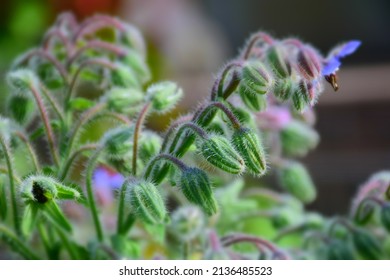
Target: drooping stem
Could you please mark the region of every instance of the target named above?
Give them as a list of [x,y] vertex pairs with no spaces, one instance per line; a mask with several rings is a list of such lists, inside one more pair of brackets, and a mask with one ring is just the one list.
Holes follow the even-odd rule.
[[115,65],[111,62],[109,60],[96,58],[97,59],[91,59],[84,61],[81,63],[73,76],[65,98],[65,103],[67,107],[69,105],[68,104],[73,94],[77,80],[80,74],[84,68],[93,65],[98,65],[104,67],[104,68],[113,69],[115,68]]
[[70,169],[76,158],[82,154],[84,152],[89,150],[93,150],[97,148],[98,148],[98,144],[87,144],[83,146],[82,146],[72,153],[65,163],[63,164],[63,168],[59,169],[61,170],[59,173],[59,177],[61,181],[65,179],[66,179],[67,176]]
[[17,131],[15,134],[25,145],[26,146],[33,164],[36,171],[39,172],[40,170],[40,165],[33,147],[27,137],[23,132]]
[[56,27],[55,27],[53,28],[52,28],[46,33],[42,44],[44,49],[46,50],[49,48],[51,40],[58,38],[64,46],[67,54],[70,53],[71,49],[70,43],[66,37],[60,29]]
[[248,59],[251,53],[251,52],[257,43],[261,40],[267,44],[271,44],[273,43],[273,39],[267,34],[263,32],[258,32],[251,37],[241,56],[243,60],[244,59]]
[[103,149],[103,147],[99,147],[95,152],[88,162],[86,170],[86,187],[88,200],[90,207],[90,209],[94,224],[98,241],[102,242],[104,237],[102,228],[98,214],[98,212],[96,204],[93,190],[92,181],[93,172],[95,168],[97,161]]
[[170,139],[173,134],[177,128],[178,127],[182,124],[191,120],[192,119],[192,115],[189,115],[182,117],[173,122],[168,128],[163,140],[160,151],[163,152],[165,152]]
[[233,76],[232,76],[229,85],[225,88],[232,92],[236,88],[232,89],[234,85],[230,85],[233,81],[237,81],[238,79],[237,75],[235,75],[235,68],[240,68],[242,65],[242,61],[233,61],[228,64],[225,67],[214,83],[211,94],[211,101],[217,101],[218,97],[222,97],[226,100],[227,99],[223,96],[227,93],[224,92],[224,84],[226,79],[229,75],[230,71],[234,71],[234,72]]
[[39,92],[35,87],[31,86],[30,89],[36,101],[38,108],[40,112],[42,121],[44,125],[51,154],[53,160],[56,165],[58,166],[59,162],[59,158],[55,144],[55,139],[47,112],[43,101]]
[[146,180],[149,177],[150,173],[152,170],[152,168],[156,162],[163,160],[163,161],[167,161],[173,164],[177,167],[182,171],[188,168],[186,164],[177,158],[169,154],[168,154],[161,153],[156,156],[150,161],[145,169],[145,172],[143,176]]
[[228,118],[232,124],[234,129],[238,129],[241,128],[241,124],[237,117],[234,114],[227,106],[220,102],[212,102],[209,104],[198,113],[197,114],[197,121],[202,119],[202,117],[208,114],[212,110],[216,109],[220,109]]
[[7,167],[10,188],[11,198],[12,207],[13,213],[13,217],[15,232],[19,235],[21,234],[21,230],[20,226],[18,208],[14,180],[12,159],[10,149],[4,138],[0,135],[0,144],[2,148],[6,163]]
[[132,172],[133,176],[136,176],[137,172],[136,167],[137,169],[138,149],[138,142],[143,123],[144,122],[148,112],[151,105],[151,103],[147,102],[143,107],[140,112],[137,119],[135,126],[133,138],[133,147],[132,168]]
[[188,129],[195,133],[195,134],[203,139],[208,139],[209,137],[206,131],[196,124],[192,122],[188,122],[181,125],[176,134],[170,146],[169,152],[173,152],[183,133],[185,131]]

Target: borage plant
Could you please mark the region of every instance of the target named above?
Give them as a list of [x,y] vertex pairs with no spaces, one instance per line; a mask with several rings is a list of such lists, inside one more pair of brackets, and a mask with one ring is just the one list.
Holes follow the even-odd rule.
[[[305,212],[302,206],[315,200],[316,191],[307,169],[295,158],[303,156],[317,145],[319,137],[314,128],[314,115],[312,108],[323,89],[325,80],[338,90],[336,71],[340,65],[340,59],[356,50],[360,43],[354,40],[340,45],[324,57],[310,45],[293,38],[278,40],[263,32],[256,33],[248,41],[238,57],[226,64],[217,76],[208,99],[191,114],[181,116],[170,125],[163,137],[144,127],[145,118],[152,114],[163,114],[175,108],[183,93],[180,87],[169,81],[150,84],[150,71],[146,63],[145,45],[139,30],[118,19],[98,14],[80,23],[69,13],[61,15],[45,35],[41,46],[25,53],[15,60],[7,77],[10,93],[7,108],[10,117],[0,119],[1,166],[0,189],[0,233],[6,253],[3,257],[15,258],[14,252],[27,259],[54,259],[183,258],[187,259],[298,258],[383,258],[387,256],[377,243],[374,233],[385,239],[384,230],[389,228],[389,208],[386,194],[390,178],[389,173],[381,173],[364,186],[353,204],[351,217],[327,219],[316,213]],[[278,193],[267,186],[267,181],[258,178],[268,174],[276,174],[284,193]],[[381,209],[379,221],[374,214],[377,206]],[[370,224],[363,231],[362,223]]]

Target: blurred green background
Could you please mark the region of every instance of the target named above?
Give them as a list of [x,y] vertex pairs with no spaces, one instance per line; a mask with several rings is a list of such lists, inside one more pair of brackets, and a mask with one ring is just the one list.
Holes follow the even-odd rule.
[[[356,54],[346,59],[340,75],[341,89],[335,94],[328,87],[317,106],[318,120],[316,127],[322,138],[321,146],[305,160],[319,189],[319,198],[310,208],[317,209],[327,214],[345,213],[356,188],[374,172],[390,168],[390,38],[389,34],[390,20],[390,0],[366,1],[362,0],[290,1],[248,0],[244,1],[224,0],[72,0],[1,0],[0,5],[0,71],[2,78],[0,84],[0,94],[1,109],[4,110],[6,91],[3,78],[11,61],[22,52],[38,44],[46,28],[52,24],[58,14],[63,11],[73,11],[79,20],[98,12],[116,15],[138,26],[144,34],[148,43],[149,53],[148,59],[153,70],[155,80],[164,79],[176,80],[184,88],[186,96],[181,105],[182,110],[193,108],[208,95],[214,74],[230,57],[235,56],[249,34],[261,29],[268,31],[276,37],[295,36],[316,46],[324,54],[337,43],[352,39],[359,39],[364,43]],[[148,123],[161,130],[165,128],[153,118]]]

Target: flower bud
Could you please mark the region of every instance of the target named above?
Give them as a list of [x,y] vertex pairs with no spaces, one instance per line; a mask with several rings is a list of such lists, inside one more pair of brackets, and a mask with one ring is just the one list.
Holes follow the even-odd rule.
[[205,224],[204,217],[202,211],[198,207],[192,206],[184,206],[186,207],[181,207],[176,210],[172,215],[171,220],[171,224],[169,228],[173,235],[179,240],[183,242],[187,242],[192,240],[197,237],[201,233],[203,228]]
[[8,118],[4,118],[0,116],[0,137],[3,138],[6,143],[9,143],[11,139],[11,124],[9,119]]
[[283,79],[278,79],[275,83],[274,89],[273,90],[274,94],[279,100],[284,101],[290,99],[296,89],[296,84],[293,80],[292,78],[285,78]]
[[166,82],[161,82],[153,85],[148,88],[147,91],[148,96],[151,100],[153,109],[162,113],[170,110],[174,108],[180,99],[182,97],[183,93],[182,89],[178,87],[175,83],[168,81],[164,81]]
[[179,185],[183,193],[188,200],[193,203],[201,207],[206,214],[210,216],[217,212],[217,205],[211,186],[209,179],[206,173],[202,170],[198,168],[193,167],[189,167],[184,169],[181,174],[180,179]]
[[150,131],[143,131],[141,136],[139,140],[139,148],[138,153],[141,160],[145,163],[146,163],[153,157],[159,153],[161,147],[162,141],[161,137],[155,133],[154,133]]
[[247,95],[245,94],[252,95],[260,94],[262,95],[268,93],[271,86],[273,82],[272,77],[265,65],[257,60],[252,60],[254,61],[249,61],[245,63],[242,69],[239,90],[242,95]]
[[272,223],[274,227],[279,229],[283,228],[297,224],[300,220],[301,219],[301,215],[297,211],[293,211],[289,208],[285,207],[282,208],[277,210],[272,216]]
[[141,220],[146,223],[151,224],[159,224],[163,223],[165,219],[167,214],[164,202],[158,190],[155,185],[149,182],[145,181],[125,181],[124,184],[128,184],[126,188],[126,196],[129,202],[130,207],[132,212]]
[[132,140],[133,132],[133,128],[125,127],[120,127],[109,130],[103,137],[102,141],[107,155],[112,158],[119,158],[123,157],[123,155],[132,150],[133,145]]
[[267,105],[267,101],[266,97],[261,95],[257,95],[253,93],[241,90],[242,89],[240,86],[239,90],[240,90],[240,95],[241,99],[248,109],[255,112],[262,111],[266,110]]
[[200,148],[201,153],[208,162],[222,170],[229,173],[236,174],[240,174],[245,168],[244,161],[241,157],[236,151],[233,147],[231,143],[223,136],[213,135],[207,139],[203,140]]
[[307,155],[308,151],[316,147],[319,141],[319,136],[317,132],[309,126],[302,122],[298,121],[291,121],[282,129],[280,135],[283,152],[287,155],[292,156],[302,156]]
[[252,130],[247,128],[240,128],[235,131],[232,137],[232,143],[235,148],[243,158],[246,166],[250,172],[256,175],[263,175],[266,171],[266,165],[265,154],[263,146],[259,138],[256,133]]
[[33,119],[33,116],[36,112],[35,107],[36,109],[35,103],[32,99],[26,96],[22,95],[12,95],[10,98],[8,105],[9,110],[11,115],[15,121],[21,124],[25,124]]
[[367,232],[363,230],[359,229],[357,229],[353,231],[352,235],[353,243],[358,253],[365,259],[372,260],[376,260],[381,259],[382,253],[382,251],[380,243],[372,236]]
[[356,211],[356,213],[354,218],[355,222],[361,225],[363,225],[367,223],[370,220],[374,213],[375,207],[375,206],[371,201],[367,201],[363,200],[364,201],[361,201]]
[[131,68],[134,72],[136,75],[138,79],[142,84],[150,80],[151,76],[151,74],[144,57],[137,52],[133,50],[128,50],[128,54],[122,59],[124,64]]
[[111,78],[113,86],[128,88],[132,88],[139,89],[141,86],[139,81],[136,75],[133,70],[129,67],[121,63],[116,63],[114,68],[111,72]]
[[24,199],[26,203],[31,202],[40,204],[44,204],[55,199],[79,199],[81,196],[80,192],[73,188],[65,186],[57,181],[53,178],[45,176],[39,175],[33,175],[24,180],[21,185],[21,195]]
[[8,73],[7,78],[8,85],[14,90],[18,92],[22,92],[23,93],[27,91],[32,87],[38,88],[39,86],[39,80],[37,76],[36,76],[34,72],[28,69],[19,69]]
[[136,89],[128,88],[122,88],[116,87],[110,90],[104,97],[109,110],[124,114],[133,114],[136,110],[136,106],[140,105],[143,100],[144,100],[144,96],[142,92]]
[[327,252],[326,259],[333,260],[351,260],[355,259],[353,255],[353,252],[348,243],[338,239],[333,239],[327,245],[326,250]]
[[323,228],[325,224],[325,220],[323,216],[317,213],[312,212],[305,215],[305,226],[310,229],[319,229]]
[[289,77],[291,74],[291,65],[287,57],[283,48],[279,45],[274,45],[268,49],[267,54],[266,53],[268,63],[270,67],[278,77],[285,78]]
[[260,112],[256,114],[256,121],[260,128],[269,130],[278,131],[284,128],[291,122],[292,118],[290,111],[286,107],[278,106],[270,106],[268,109],[263,112]]
[[382,206],[381,211],[381,222],[384,227],[385,227],[388,232],[390,232],[390,205],[388,202],[386,205]]
[[146,48],[144,39],[140,30],[135,27],[135,26],[128,24],[124,22],[120,22],[125,26],[125,30],[121,35],[121,40],[123,44],[135,50],[141,55],[144,57],[146,52]]
[[316,189],[310,176],[306,169],[303,165],[299,163],[294,161],[290,161],[282,166],[278,173],[279,181],[282,187],[294,196],[300,200],[305,203],[309,203],[313,201],[316,197]]
[[313,48],[309,46],[305,45],[301,46],[298,52],[297,59],[297,65],[296,69],[305,79],[310,81],[311,80],[319,78],[321,76],[322,66],[322,62],[321,64],[322,59],[321,55]]

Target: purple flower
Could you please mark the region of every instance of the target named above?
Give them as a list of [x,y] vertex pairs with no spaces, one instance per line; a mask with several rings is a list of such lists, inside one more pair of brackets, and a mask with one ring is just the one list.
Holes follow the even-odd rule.
[[325,61],[323,66],[322,73],[325,76],[327,76],[335,73],[339,68],[341,64],[341,59],[348,55],[349,55],[355,52],[358,47],[360,46],[361,42],[357,40],[352,40],[337,47],[332,50]]
[[93,176],[93,185],[99,202],[103,205],[107,205],[112,203],[114,199],[114,190],[119,189],[124,181],[124,176],[106,167],[99,167],[95,169]]

